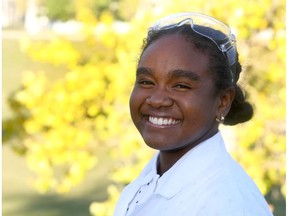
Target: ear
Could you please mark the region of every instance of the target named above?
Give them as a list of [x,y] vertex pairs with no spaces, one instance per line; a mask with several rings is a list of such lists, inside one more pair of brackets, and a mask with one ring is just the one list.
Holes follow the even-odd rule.
[[222,115],[225,117],[228,113],[231,107],[231,105],[234,99],[235,94],[235,90],[234,87],[230,87],[224,90],[221,90],[219,94],[219,103],[217,117],[220,117]]

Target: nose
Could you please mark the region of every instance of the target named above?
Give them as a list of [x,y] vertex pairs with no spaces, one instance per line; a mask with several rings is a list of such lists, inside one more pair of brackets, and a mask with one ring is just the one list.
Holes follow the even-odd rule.
[[169,95],[167,92],[158,90],[159,91],[154,92],[148,97],[146,99],[146,103],[155,108],[166,107],[172,106],[173,104],[173,100]]

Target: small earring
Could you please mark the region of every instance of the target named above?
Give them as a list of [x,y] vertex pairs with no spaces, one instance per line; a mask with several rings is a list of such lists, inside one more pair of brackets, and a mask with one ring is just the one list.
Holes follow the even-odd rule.
[[220,114],[220,120],[217,116],[216,119],[216,121],[220,123],[220,124],[224,122],[225,120],[225,118],[223,114]]

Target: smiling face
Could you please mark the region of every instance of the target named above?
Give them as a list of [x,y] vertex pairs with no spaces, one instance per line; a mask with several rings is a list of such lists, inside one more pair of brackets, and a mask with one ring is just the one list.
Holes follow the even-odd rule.
[[209,61],[208,57],[194,48],[192,43],[187,41],[183,35],[175,34],[171,34],[160,38],[150,44],[142,55],[137,68],[136,81],[130,100],[130,109],[132,120],[142,136],[146,144],[152,148],[162,151],[182,151],[186,152],[193,147],[217,133],[218,129],[218,124],[215,120],[220,111],[221,100],[216,92],[213,78],[208,66]]

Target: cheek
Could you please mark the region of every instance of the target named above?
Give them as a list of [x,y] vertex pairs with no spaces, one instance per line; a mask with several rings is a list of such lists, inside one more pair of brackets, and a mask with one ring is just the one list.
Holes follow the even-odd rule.
[[134,90],[133,90],[130,96],[129,102],[130,112],[132,116],[132,112],[134,108],[135,104],[135,102],[138,100],[135,100],[135,95]]
[[141,104],[143,101],[143,96],[138,90],[134,88],[130,96],[129,104],[130,108],[130,113],[133,120],[134,122],[134,119],[140,108]]
[[200,98],[198,97],[191,98],[186,100],[187,101],[182,101],[182,111],[186,117],[186,119],[189,119],[189,124],[197,125],[198,124],[204,124],[213,120],[216,115],[217,111],[216,105],[214,100],[204,100],[202,99],[206,97],[204,96]]

